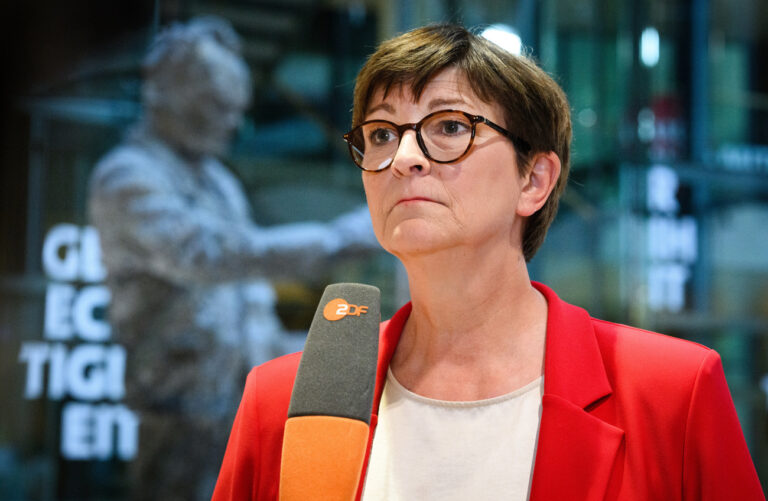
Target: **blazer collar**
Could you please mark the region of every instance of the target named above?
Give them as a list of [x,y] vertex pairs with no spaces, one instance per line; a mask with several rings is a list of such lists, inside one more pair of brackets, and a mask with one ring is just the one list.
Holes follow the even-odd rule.
[[543,501],[556,499],[605,500],[614,467],[619,461],[624,431],[590,414],[589,409],[602,399],[609,397],[612,392],[590,317],[586,311],[560,300],[552,290],[542,284],[534,283],[534,287],[544,295],[548,303],[547,336],[545,348],[544,393],[542,400],[542,413],[530,497],[530,501]]
[[548,311],[545,354],[544,393],[561,398],[580,408],[584,408],[612,392],[605,370],[602,358],[589,315],[585,310],[562,301],[549,287],[533,281],[533,286],[545,296],[548,304]]

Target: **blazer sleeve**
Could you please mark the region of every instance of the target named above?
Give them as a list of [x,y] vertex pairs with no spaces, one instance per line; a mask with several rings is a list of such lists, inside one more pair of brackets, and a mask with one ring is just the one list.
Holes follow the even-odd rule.
[[685,437],[683,475],[683,499],[687,501],[711,501],[729,499],[737,499],[742,501],[765,500],[763,492],[740,426],[737,414],[727,385],[719,355],[713,350],[707,354],[700,366],[693,388],[687,419]]
[[255,369],[247,377],[244,393],[235,418],[226,449],[222,465],[213,495],[212,501],[227,501],[257,499],[258,490],[259,456],[258,416],[257,407],[251,396],[256,394],[256,378]]

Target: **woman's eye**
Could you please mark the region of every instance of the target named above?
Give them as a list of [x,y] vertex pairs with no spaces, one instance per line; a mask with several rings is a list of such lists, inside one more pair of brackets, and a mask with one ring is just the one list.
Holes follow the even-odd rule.
[[390,129],[381,127],[383,128],[377,128],[371,131],[369,135],[370,142],[374,145],[382,145],[392,141],[397,137],[394,131]]
[[438,130],[441,134],[448,135],[455,135],[462,134],[470,130],[470,125],[464,122],[457,120],[442,120],[439,125]]

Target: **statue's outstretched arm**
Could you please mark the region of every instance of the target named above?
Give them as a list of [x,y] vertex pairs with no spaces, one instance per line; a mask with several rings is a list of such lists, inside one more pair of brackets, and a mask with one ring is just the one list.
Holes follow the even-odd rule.
[[377,248],[366,209],[358,209],[327,223],[313,222],[289,224],[272,227],[261,227],[246,221],[231,221],[182,198],[172,186],[172,180],[145,167],[138,167],[128,162],[99,169],[92,180],[89,211],[93,222],[100,231],[105,258],[109,269],[132,268],[141,269],[179,283],[191,281],[215,282],[258,277],[312,277],[321,273],[333,259],[345,254]]

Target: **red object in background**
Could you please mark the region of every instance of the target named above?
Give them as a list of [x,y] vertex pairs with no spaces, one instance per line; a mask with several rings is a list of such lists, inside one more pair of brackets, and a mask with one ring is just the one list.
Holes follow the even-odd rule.
[[678,97],[671,95],[662,95],[654,98],[651,105],[654,118],[654,135],[650,145],[649,157],[655,161],[667,161],[678,160],[683,156],[685,149],[685,128],[682,115],[682,109]]

